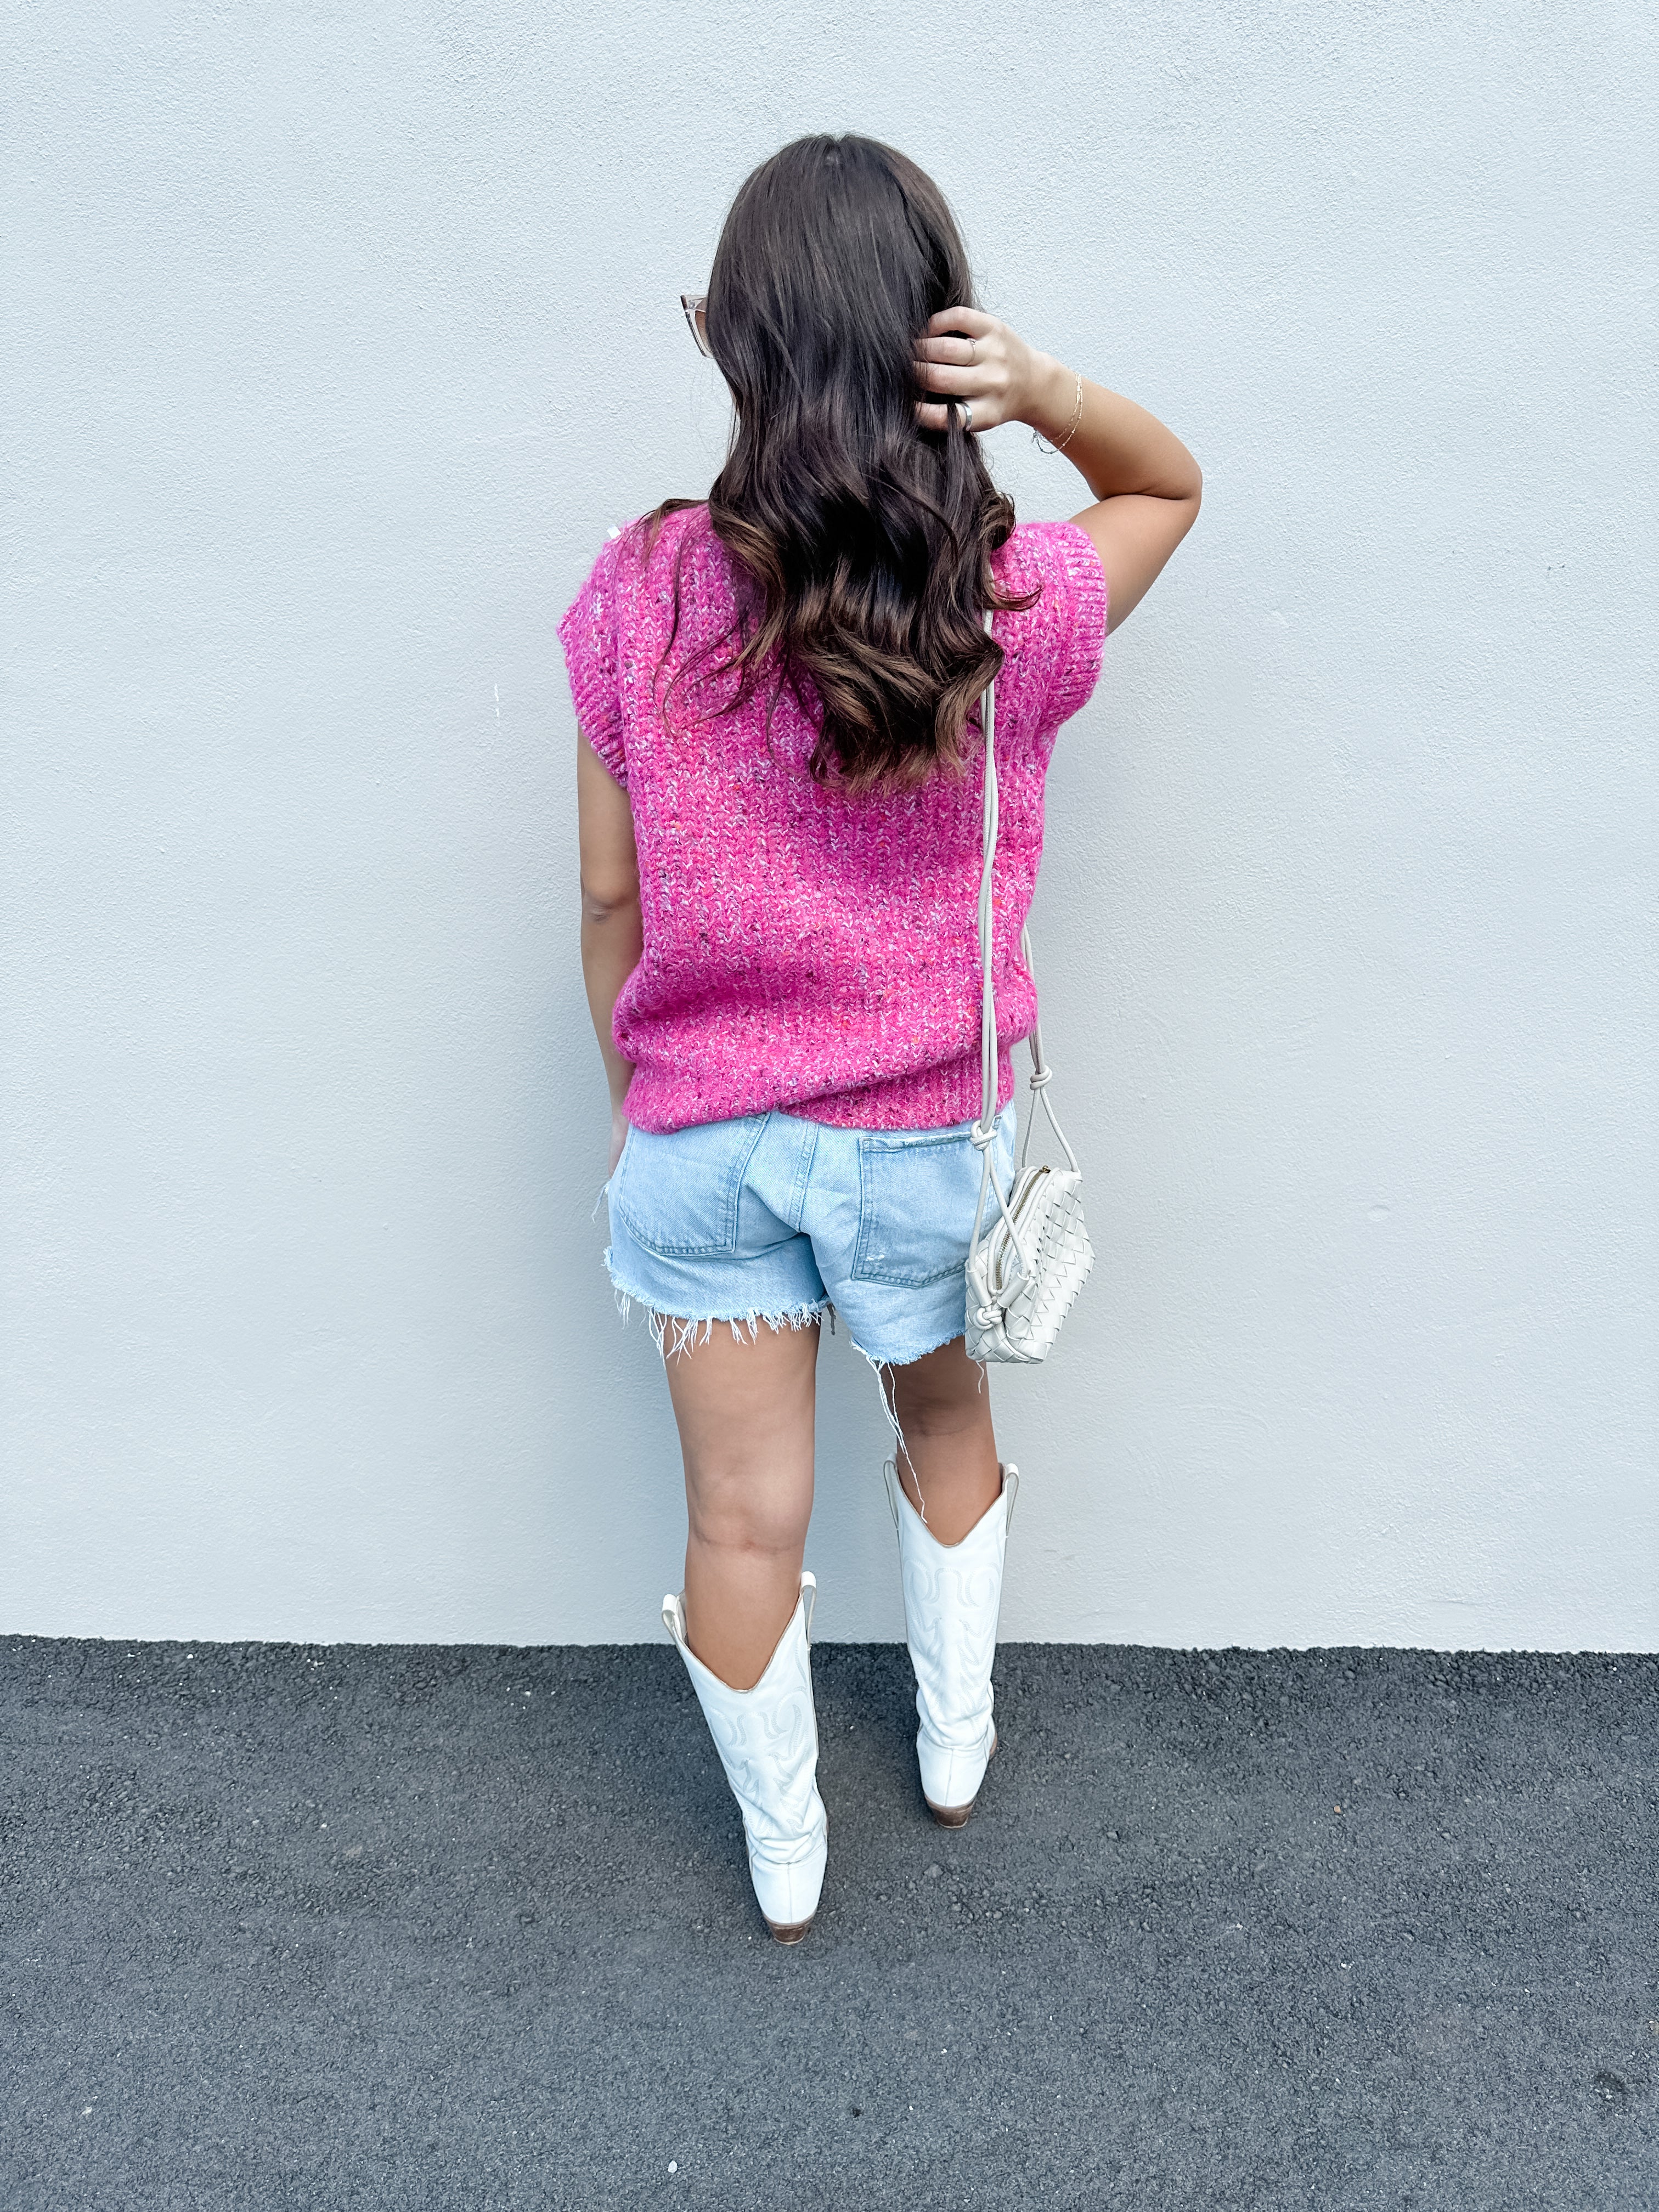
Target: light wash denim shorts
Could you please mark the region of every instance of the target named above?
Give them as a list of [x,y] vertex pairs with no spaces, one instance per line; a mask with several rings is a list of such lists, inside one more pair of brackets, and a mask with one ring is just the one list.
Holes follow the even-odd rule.
[[[944,1129],[867,1131],[833,1127],[776,1110],[655,1135],[632,1127],[604,1195],[608,1199],[611,1240],[604,1259],[624,1313],[632,1301],[646,1308],[659,1348],[667,1326],[678,1325],[677,1346],[706,1322],[801,1327],[832,1309],[846,1322],[856,1347],[875,1364],[903,1364],[965,1333],[964,1270],[981,1184],[981,1157],[970,1140],[971,1120]],[[1012,1100],[1000,1115],[992,1170],[1006,1191],[1013,1173],[1016,1111]]]

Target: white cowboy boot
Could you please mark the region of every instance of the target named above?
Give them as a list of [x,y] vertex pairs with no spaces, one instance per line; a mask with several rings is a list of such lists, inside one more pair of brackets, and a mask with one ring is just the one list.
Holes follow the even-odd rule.
[[802,1939],[817,1911],[827,1857],[827,1814],[816,1784],[817,1741],[810,1664],[810,1624],[817,1583],[812,1573],[802,1572],[798,1604],[758,1682],[748,1691],[734,1691],[695,1656],[686,1641],[684,1592],[664,1598],[662,1618],[681,1653],[743,1815],[753,1887],[772,1936],[783,1943]]
[[923,1795],[936,1821],[952,1828],[966,1822],[997,1744],[991,1674],[995,1649],[1006,1535],[1019,1480],[1014,1465],[999,1463],[1003,1484],[998,1498],[960,1543],[947,1547],[939,1542],[912,1506],[890,1459],[883,1469],[899,1539],[908,1641],[917,1682],[917,1749]]

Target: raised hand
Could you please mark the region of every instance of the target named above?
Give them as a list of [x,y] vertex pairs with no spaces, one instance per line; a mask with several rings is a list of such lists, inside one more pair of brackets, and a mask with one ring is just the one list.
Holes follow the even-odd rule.
[[[917,379],[925,389],[969,403],[971,428],[975,434],[1010,421],[1026,421],[1057,365],[1029,346],[1010,326],[981,310],[956,307],[933,316],[915,349]],[[941,432],[949,427],[949,412],[944,402],[923,402],[915,408],[919,426],[925,429]]]

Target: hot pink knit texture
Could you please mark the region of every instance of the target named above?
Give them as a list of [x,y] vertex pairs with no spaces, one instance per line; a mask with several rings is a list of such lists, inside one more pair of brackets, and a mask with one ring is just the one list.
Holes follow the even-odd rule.
[[[934,774],[920,788],[850,793],[807,773],[816,737],[812,702],[767,679],[734,714],[712,711],[735,691],[735,679],[691,675],[668,697],[671,678],[708,641],[733,635],[741,581],[701,505],[667,516],[653,544],[642,522],[613,536],[559,627],[580,728],[630,799],[639,856],[644,951],[616,1002],[616,1048],[636,1066],[626,1107],[630,1122],[653,1133],[778,1108],[833,1125],[861,1128],[943,1127],[978,1115],[981,1104],[976,908],[981,854],[983,760],[975,715],[966,775]],[[1005,591],[1042,592],[1029,611],[994,614],[993,634],[1006,656],[994,690],[1000,822],[994,878],[994,966],[1000,1048],[999,1109],[1013,1093],[1010,1047],[1036,1020],[1036,993],[1017,950],[1042,854],[1044,777],[1057,728],[1087,701],[1098,676],[1107,616],[1104,576],[1092,542],[1074,523],[1021,524],[992,561]],[[680,572],[680,622],[672,646],[676,563]]]

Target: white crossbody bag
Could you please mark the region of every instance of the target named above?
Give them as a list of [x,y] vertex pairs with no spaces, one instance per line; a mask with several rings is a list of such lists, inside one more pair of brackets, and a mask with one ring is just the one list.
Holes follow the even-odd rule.
[[[1043,1060],[1040,1026],[1034,1022],[1028,1041],[1031,1056],[1030,1100],[1012,1192],[1005,1194],[993,1176],[991,1150],[995,1139],[998,1056],[993,978],[993,872],[999,825],[993,682],[982,696],[985,781],[982,868],[978,903],[978,933],[981,972],[981,1113],[970,1134],[983,1159],[981,1182],[967,1266],[966,1351],[973,1360],[1037,1364],[1046,1357],[1094,1261],[1082,1206],[1080,1169],[1048,1099],[1052,1070]],[[1039,1098],[1068,1164],[1065,1168],[1027,1164]],[[988,1198],[994,1187],[1000,1215],[983,1236]],[[1033,973],[1028,931],[1022,930],[1021,957],[1028,973]]]

